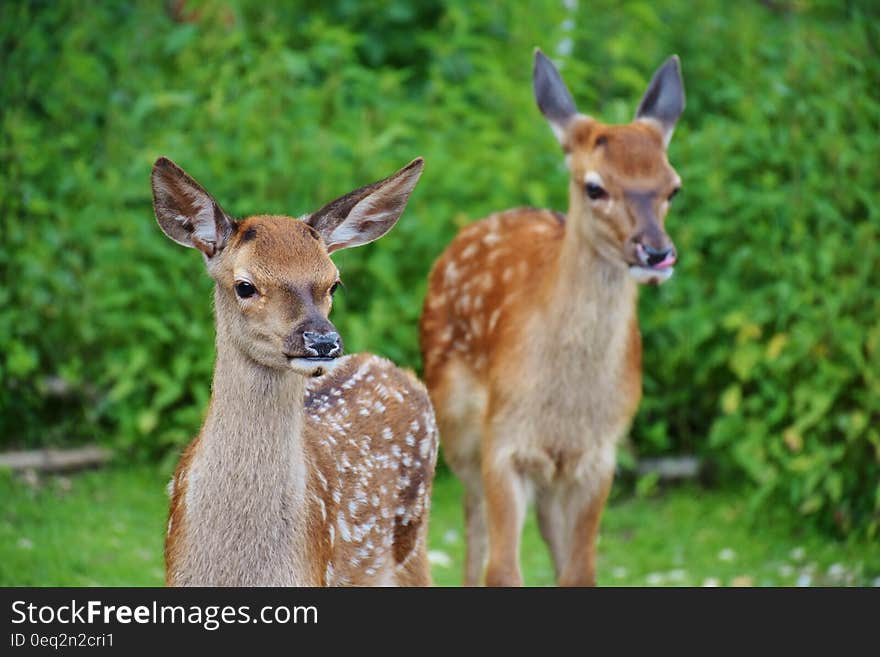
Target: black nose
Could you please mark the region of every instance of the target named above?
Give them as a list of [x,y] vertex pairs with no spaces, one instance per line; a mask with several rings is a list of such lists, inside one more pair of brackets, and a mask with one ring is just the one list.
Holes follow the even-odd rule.
[[652,267],[664,261],[672,255],[674,250],[673,248],[656,249],[644,243],[642,246],[645,256],[645,264]]
[[306,330],[303,334],[303,340],[306,351],[311,357],[332,358],[341,355],[341,347],[339,334],[335,332],[320,333]]

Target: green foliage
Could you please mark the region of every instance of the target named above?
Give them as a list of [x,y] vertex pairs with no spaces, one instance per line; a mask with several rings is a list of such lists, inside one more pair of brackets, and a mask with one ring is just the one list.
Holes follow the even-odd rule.
[[199,256],[164,239],[152,218],[148,173],[156,156],[168,155],[197,177],[230,212],[302,214],[423,154],[427,169],[400,224],[383,241],[336,256],[346,284],[333,315],[350,349],[375,351],[418,369],[417,325],[429,266],[461,225],[492,211],[524,204],[565,209],[566,187],[562,158],[531,97],[531,52],[536,44],[552,54],[567,37],[573,42],[561,68],[582,110],[610,122],[628,121],[652,71],[671,51],[681,54],[689,103],[669,153],[685,184],[667,223],[683,259],[672,282],[642,293],[641,325],[645,343],[645,398],[631,436],[639,453],[697,452],[716,460],[722,475],[754,481],[756,509],[781,502],[831,528],[876,532],[880,525],[880,329],[877,172],[880,119],[880,66],[877,12],[870,3],[794,2],[705,3],[595,1],[572,12],[557,0],[524,3],[304,1],[283,4],[216,0],[186,3],[176,15],[162,3],[139,1],[84,5],[66,0],[54,3],[0,2],[0,50],[3,54],[0,213],[2,225],[0,308],[0,434],[5,445],[28,446],[98,438],[134,458],[153,458],[172,453],[196,431],[208,400],[214,350],[209,283]]

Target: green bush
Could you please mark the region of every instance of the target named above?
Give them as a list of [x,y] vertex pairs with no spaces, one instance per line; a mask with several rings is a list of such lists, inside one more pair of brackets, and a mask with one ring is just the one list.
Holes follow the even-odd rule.
[[417,325],[429,266],[460,226],[491,211],[524,204],[565,209],[566,185],[561,156],[531,97],[531,51],[538,44],[551,54],[571,40],[562,70],[582,109],[612,123],[628,121],[653,69],[672,51],[682,56],[689,104],[669,152],[685,183],[667,224],[683,258],[673,282],[642,293],[641,325],[645,343],[645,398],[632,432],[632,445],[641,454],[697,452],[715,461],[725,478],[746,477],[755,484],[755,506],[783,503],[831,528],[876,532],[880,523],[880,350],[877,165],[880,100],[877,13],[871,4],[855,2],[703,3],[593,1],[571,10],[558,0],[523,3],[301,1],[270,8],[266,3],[207,0],[172,10],[156,2],[75,3],[0,2],[2,142],[0,146],[3,285],[0,289],[0,430],[4,446],[30,446],[100,439],[130,458],[170,457],[197,429],[209,396],[213,343],[209,280],[198,257],[163,238],[152,217],[148,172],[155,157],[166,154],[192,173],[233,213],[304,213],[357,186],[387,175],[420,154],[427,169],[403,219],[387,239],[337,256],[346,285],[333,316],[351,349],[374,351],[418,369]]

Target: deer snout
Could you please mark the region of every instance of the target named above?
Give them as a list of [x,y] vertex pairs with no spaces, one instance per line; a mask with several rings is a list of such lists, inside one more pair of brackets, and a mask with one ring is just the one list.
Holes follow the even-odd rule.
[[658,248],[649,244],[636,243],[636,254],[640,265],[650,268],[657,269],[663,269],[671,266],[676,262],[677,256],[675,249],[672,245],[663,246]]
[[629,265],[629,271],[638,283],[659,285],[671,277],[674,270],[673,266],[677,260],[677,253],[674,246],[665,233],[658,232],[654,235],[646,234],[632,239],[626,247],[626,259]]
[[303,342],[305,350],[309,357],[326,358],[336,358],[342,354],[342,346],[339,334],[335,331],[324,332],[310,331],[303,332]]

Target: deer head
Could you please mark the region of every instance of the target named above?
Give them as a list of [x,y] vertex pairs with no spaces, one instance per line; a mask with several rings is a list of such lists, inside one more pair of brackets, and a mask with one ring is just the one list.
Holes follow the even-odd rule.
[[256,215],[235,222],[200,184],[166,157],[157,160],[151,173],[155,215],[162,230],[174,242],[200,250],[215,285],[215,307],[218,333],[246,357],[270,369],[291,369],[305,376],[317,376],[330,370],[333,360],[342,355],[342,340],[328,318],[334,293],[340,282],[339,273],[329,256],[333,251],[374,241],[389,231],[400,217],[424,167],[420,157],[387,178],[358,189],[331,202],[315,212],[299,219],[283,216]]
[[676,123],[685,106],[684,92],[678,56],[672,56],[656,71],[637,109],[634,121],[625,125],[606,125],[577,111],[572,97],[553,64],[539,49],[535,51],[534,90],[537,103],[565,152],[571,176],[569,218],[602,258],[626,267],[638,282],[660,284],[672,275],[677,256],[675,248],[664,227],[670,201],[680,188],[680,178],[668,162],[666,150]]

